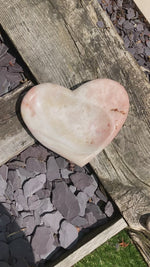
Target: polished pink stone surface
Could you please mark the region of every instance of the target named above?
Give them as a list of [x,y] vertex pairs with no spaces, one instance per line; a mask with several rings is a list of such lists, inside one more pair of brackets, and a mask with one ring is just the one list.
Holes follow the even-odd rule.
[[105,79],[97,79],[84,84],[74,91],[68,89],[59,85],[48,83],[38,85],[29,90],[23,99],[21,106],[21,113],[24,121],[31,132],[39,142],[62,156],[79,165],[82,166],[86,164],[109,144],[117,134],[126,120],[129,108],[129,101],[127,93],[123,86],[113,80]]

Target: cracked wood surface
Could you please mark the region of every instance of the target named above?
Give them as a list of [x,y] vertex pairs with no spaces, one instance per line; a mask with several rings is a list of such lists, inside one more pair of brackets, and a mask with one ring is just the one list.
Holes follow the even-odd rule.
[[[121,212],[131,228],[135,231],[144,231],[146,238],[146,242],[141,242],[141,237],[134,232],[133,238],[140,248],[147,262],[150,262],[150,248],[149,231],[146,227],[146,216],[150,215],[150,177],[149,173],[150,159],[149,117],[150,113],[150,85],[146,79],[145,75],[132,57],[125,49],[123,43],[106,14],[101,8],[96,0],[34,0],[30,1],[24,0],[6,0],[1,4],[0,15],[0,20],[3,28],[7,33],[38,82],[51,82],[58,83],[69,88],[73,87],[85,81],[97,78],[110,78],[119,82],[127,89],[130,100],[130,111],[126,123],[114,141],[101,153],[94,159],[90,163],[106,189],[118,206]],[[98,28],[97,22],[102,20],[104,23],[104,28]]]

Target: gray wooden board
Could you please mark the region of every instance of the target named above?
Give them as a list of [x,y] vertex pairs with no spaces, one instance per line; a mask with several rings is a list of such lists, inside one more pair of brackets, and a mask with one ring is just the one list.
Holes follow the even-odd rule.
[[[136,235],[134,239],[139,246],[148,263],[150,260],[150,252],[147,244],[150,244],[149,238],[150,232],[140,222],[143,214],[150,214],[150,177],[149,173],[150,159],[149,117],[150,113],[150,86],[144,74],[130,54],[125,49],[123,43],[106,14],[101,8],[96,0],[32,0],[6,0],[1,3],[0,15],[0,19],[2,26],[7,33],[38,82],[54,82],[70,88],[81,82],[97,78],[110,78],[119,82],[127,89],[130,100],[130,111],[127,121],[115,140],[101,153],[94,159],[90,162],[93,168],[98,175],[101,181],[118,206],[124,217],[132,229],[145,232],[147,243],[140,242],[140,238]],[[97,22],[102,20],[104,23],[104,28],[98,28]]]
[[21,86],[16,90],[11,92],[3,97],[0,97],[0,165],[1,165],[10,159],[18,154],[24,149],[30,145],[34,143],[34,142],[33,138],[29,136],[25,129],[23,128],[21,123],[17,116],[16,115],[17,103],[19,96],[23,90],[27,88],[32,85],[31,81],[27,82]]

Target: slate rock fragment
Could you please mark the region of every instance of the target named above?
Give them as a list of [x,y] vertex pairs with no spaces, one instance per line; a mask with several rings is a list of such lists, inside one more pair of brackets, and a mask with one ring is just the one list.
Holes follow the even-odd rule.
[[46,226],[50,226],[54,233],[58,233],[57,232],[60,226],[60,222],[63,218],[62,214],[58,211],[55,211],[51,213],[48,213],[42,216],[42,221],[45,225]]
[[26,162],[26,160],[30,157],[37,158],[38,160],[45,161],[48,155],[48,153],[47,149],[46,149],[42,146],[40,145],[36,146],[38,145],[34,145],[29,147],[20,154],[20,159],[25,162]]
[[56,162],[59,168],[59,169],[63,169],[67,168],[68,164],[68,161],[62,157],[58,157],[57,159],[56,157]]
[[80,209],[79,215],[82,216],[86,215],[85,214],[86,205],[89,198],[84,192],[79,192],[77,195],[77,197]]
[[28,197],[33,195],[33,194],[41,189],[46,181],[46,175],[44,174],[40,174],[36,176],[37,177],[32,178],[26,182],[25,183],[23,187],[25,197]]
[[50,229],[50,228],[43,226],[39,227],[37,227],[34,235],[32,241],[32,247],[34,252],[42,258],[46,258],[49,254],[55,250],[55,246],[53,245],[54,241],[54,238],[52,233]]
[[55,187],[52,193],[52,202],[55,208],[63,215],[65,219],[69,220],[75,217],[79,214],[80,210],[79,204],[77,199],[73,193],[72,193],[68,187],[65,182],[57,182],[56,184],[55,182]]
[[36,158],[29,157],[26,161],[26,167],[27,171],[31,172],[34,171],[36,173],[41,173],[39,174],[46,173],[46,163],[42,161],[41,161]]
[[82,227],[88,224],[88,222],[86,218],[79,216],[75,217],[71,222],[71,224],[72,224],[77,227]]
[[3,164],[0,168],[0,174],[5,181],[7,180],[8,170],[8,166],[4,164],[4,166]]
[[24,195],[22,189],[18,189],[14,194],[14,198],[16,202],[16,207],[18,211],[27,210],[28,210],[28,207],[27,200]]
[[60,175],[58,166],[54,157],[52,156],[48,158],[47,163],[47,171],[46,175],[48,180],[50,181],[54,181],[56,179],[60,179]]
[[40,202],[40,204],[37,210],[38,214],[40,215],[44,213],[53,211],[54,209],[54,207],[50,200],[50,198],[44,198],[46,199],[41,199]]
[[5,193],[5,189],[6,191],[7,184],[5,180],[2,176],[1,174],[0,176],[0,196],[3,196]]
[[109,217],[111,217],[113,215],[114,211],[114,209],[112,203],[109,201],[108,201],[105,207],[105,214]]
[[47,198],[50,197],[51,191],[52,190],[46,189],[40,189],[40,190],[36,192],[36,196],[37,195],[39,199]]
[[77,228],[68,222],[67,221],[63,221],[61,224],[60,230],[59,232],[59,236],[60,246],[64,248],[68,248],[78,237],[78,233]]
[[25,234],[27,235],[31,235],[34,230],[34,229],[36,226],[34,216],[25,216],[27,217],[23,218],[22,227],[26,228],[25,229]]
[[106,219],[106,215],[102,212],[98,206],[93,204],[94,203],[89,203],[87,204],[86,213],[86,219],[88,220],[89,226],[95,223],[100,220]]
[[73,173],[73,172],[67,169],[63,169],[60,171],[61,173],[62,178],[67,179],[69,178],[69,175]]

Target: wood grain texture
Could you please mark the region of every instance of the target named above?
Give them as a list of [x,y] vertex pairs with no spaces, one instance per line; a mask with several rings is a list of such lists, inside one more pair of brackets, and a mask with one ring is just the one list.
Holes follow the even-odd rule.
[[137,6],[143,14],[149,23],[150,23],[150,1],[148,0],[134,0],[134,2],[135,2]]
[[[101,181],[116,203],[131,228],[137,231],[148,231],[141,222],[142,215],[150,214],[150,177],[149,173],[150,159],[150,140],[149,136],[150,128],[150,86],[144,74],[130,54],[125,49],[123,43],[106,14],[101,8],[96,0],[34,0],[30,1],[24,0],[6,0],[1,4],[0,15],[0,19],[2,26],[11,39],[38,82],[54,82],[70,88],[78,84],[91,79],[108,77],[119,82],[127,89],[130,100],[130,110],[128,118],[124,126],[119,134],[111,144],[91,162],[92,167],[98,175]],[[134,238],[135,242],[139,242],[141,250],[148,263],[150,260],[147,256],[150,252],[150,241],[147,234],[147,242],[141,242],[138,235]],[[104,28],[98,28],[97,22],[102,20],[104,23]],[[141,244],[147,244],[143,248]]]
[[34,142],[33,138],[29,136],[25,129],[23,128],[21,123],[16,115],[17,103],[20,95],[22,91],[23,91],[29,87],[33,84],[29,81],[30,82],[27,82],[21,86],[16,90],[11,92],[5,96],[4,97],[0,97],[0,165],[4,164],[7,161],[18,154],[24,149],[30,145],[34,143]]

